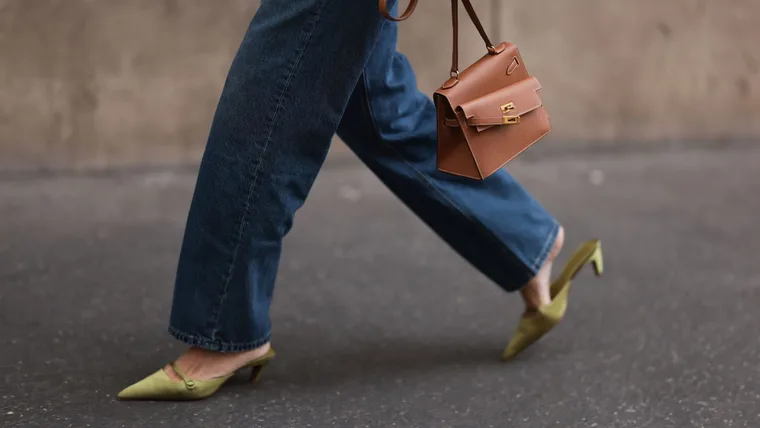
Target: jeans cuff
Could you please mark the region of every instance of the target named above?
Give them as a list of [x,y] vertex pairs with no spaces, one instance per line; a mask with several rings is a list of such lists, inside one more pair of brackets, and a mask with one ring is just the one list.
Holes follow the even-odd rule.
[[206,350],[225,353],[232,352],[242,352],[252,350],[260,347],[271,341],[271,333],[268,333],[259,339],[249,342],[229,342],[203,337],[196,335],[183,332],[169,325],[168,331],[171,336],[187,345],[201,348]]
[[538,274],[538,273],[545,263],[552,250],[553,249],[559,234],[560,227],[559,223],[555,221],[552,229],[547,238],[541,251],[535,260],[531,268],[534,272],[534,274]]
[[534,261],[532,266],[525,265],[527,273],[526,278],[520,278],[525,280],[517,284],[514,281],[508,284],[500,284],[503,288],[509,292],[516,292],[522,290],[527,284],[531,280],[536,276],[545,263],[555,244],[559,234],[560,224],[555,221],[553,226],[544,243],[540,252]]

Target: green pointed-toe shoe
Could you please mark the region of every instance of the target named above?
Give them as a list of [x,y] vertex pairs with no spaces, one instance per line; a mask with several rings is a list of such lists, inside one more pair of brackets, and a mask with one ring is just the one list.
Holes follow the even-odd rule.
[[[234,376],[235,372],[225,376],[206,380],[193,380],[188,377],[172,362],[171,367],[183,380],[177,381],[170,378],[162,368],[153,374],[121,391],[118,395],[119,400],[163,400],[176,401],[199,400],[207,398],[216,393],[224,383]],[[259,378],[263,369],[275,356],[274,350],[270,349],[266,354],[244,365],[241,369],[251,368],[251,382],[255,383]]]
[[603,271],[603,258],[600,240],[592,240],[586,242],[579,247],[568,262],[565,268],[556,280],[550,285],[551,302],[540,307],[536,311],[523,314],[517,329],[504,351],[502,357],[503,361],[511,359],[537,341],[547,333],[560,322],[566,312],[569,292],[572,280],[586,264],[591,263],[597,276],[601,275]]

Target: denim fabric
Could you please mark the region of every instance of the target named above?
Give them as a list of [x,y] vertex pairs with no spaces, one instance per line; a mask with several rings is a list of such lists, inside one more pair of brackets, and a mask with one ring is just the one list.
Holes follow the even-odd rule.
[[415,76],[406,58],[396,51],[397,25],[380,18],[375,1],[337,0],[263,0],[232,64],[211,128],[188,217],[178,268],[169,331],[173,336],[187,344],[224,352],[248,350],[266,343],[270,337],[269,311],[284,236],[291,228],[295,213],[302,205],[324,161],[332,136],[337,133],[353,151],[402,201],[464,258],[508,292],[517,290],[538,272],[554,242],[560,226],[505,170],[481,182],[449,175],[436,171],[436,147],[435,110],[430,98],[417,90]]

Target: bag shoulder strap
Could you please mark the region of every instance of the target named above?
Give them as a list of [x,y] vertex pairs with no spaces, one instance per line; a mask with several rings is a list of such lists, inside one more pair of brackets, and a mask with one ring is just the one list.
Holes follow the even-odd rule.
[[[451,75],[452,78],[458,78],[459,73],[458,60],[458,6],[459,0],[451,0],[453,32],[453,45]],[[493,54],[497,53],[473,7],[470,0],[461,0],[467,13],[472,21],[481,37],[485,43],[489,53]],[[379,0],[379,8],[382,15],[389,20],[398,22],[408,19],[414,11],[418,3],[418,0],[410,0],[409,4],[404,12],[398,17],[393,17],[390,13],[387,0]]]

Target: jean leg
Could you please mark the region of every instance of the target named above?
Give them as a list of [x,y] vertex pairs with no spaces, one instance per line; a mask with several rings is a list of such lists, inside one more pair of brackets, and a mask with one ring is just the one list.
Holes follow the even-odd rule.
[[189,212],[178,265],[169,331],[176,338],[188,344],[222,352],[241,351],[258,347],[270,339],[269,309],[284,236],[290,230],[295,213],[302,205],[323,162],[342,115],[375,43],[382,25],[376,2],[351,0],[263,0],[250,25],[229,72],[211,128]]
[[389,188],[392,192],[456,251],[488,277],[507,291],[516,291],[534,277],[548,256],[559,231],[559,223],[504,169],[481,182],[438,172],[436,164],[436,112],[431,98],[418,91],[415,75],[406,57],[396,50],[397,24],[386,22],[382,34],[355,89],[337,133],[357,155]]

